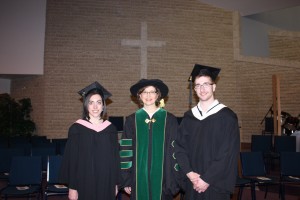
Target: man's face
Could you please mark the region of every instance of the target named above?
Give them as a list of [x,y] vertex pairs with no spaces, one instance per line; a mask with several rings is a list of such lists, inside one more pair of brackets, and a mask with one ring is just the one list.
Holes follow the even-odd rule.
[[194,89],[197,95],[201,101],[206,101],[213,100],[214,98],[213,94],[215,90],[216,86],[209,76],[200,76],[202,77],[197,77],[194,82]]

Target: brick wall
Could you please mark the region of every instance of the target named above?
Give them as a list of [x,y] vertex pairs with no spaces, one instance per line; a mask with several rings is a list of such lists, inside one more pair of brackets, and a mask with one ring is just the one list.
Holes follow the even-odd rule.
[[[168,85],[170,90],[168,99],[166,103],[166,109],[178,116],[182,116],[185,111],[189,109],[188,105],[189,93],[187,80],[195,63],[216,66],[222,68],[216,92],[216,98],[234,110],[238,115],[242,129],[242,141],[249,142],[250,134],[261,133],[262,126],[260,122],[272,103],[272,74],[282,74],[282,109],[295,115],[300,113],[299,94],[290,88],[291,85],[299,90],[299,68],[287,68],[275,65],[261,64],[245,61],[238,61],[234,59],[233,13],[209,6],[196,1],[189,0],[185,1],[174,0],[170,1],[139,1],[135,0],[125,1],[69,0],[59,1],[47,0],[47,9],[44,67],[44,76],[12,80],[12,95],[16,98],[31,97],[33,107],[33,117],[38,127],[36,135],[46,135],[50,138],[66,137],[68,128],[73,122],[81,116],[82,105],[77,91],[94,81],[98,81],[112,93],[108,107],[108,116],[128,115],[136,110],[138,106],[130,99],[129,87],[140,79],[140,62],[141,52],[140,48],[127,46],[121,44],[122,39],[141,39],[141,23],[146,21],[148,40],[166,42],[162,47],[149,47],[147,52],[148,78],[160,78]],[[194,97],[193,106],[197,102]]]
[[[288,60],[300,60],[300,53],[299,55],[300,49],[300,33],[291,32],[275,31],[271,31],[269,35],[270,55],[270,57]],[[284,52],[283,50],[284,47]]]

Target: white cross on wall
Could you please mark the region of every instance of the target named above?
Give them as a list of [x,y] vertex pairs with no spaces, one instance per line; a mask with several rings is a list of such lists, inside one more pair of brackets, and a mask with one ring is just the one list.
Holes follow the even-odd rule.
[[147,78],[147,47],[161,47],[165,45],[167,43],[164,41],[148,41],[147,38],[147,24],[146,22],[142,22],[141,25],[141,38],[140,40],[124,39],[121,40],[121,45],[124,46],[140,47],[141,55],[140,64],[141,62],[141,78]]

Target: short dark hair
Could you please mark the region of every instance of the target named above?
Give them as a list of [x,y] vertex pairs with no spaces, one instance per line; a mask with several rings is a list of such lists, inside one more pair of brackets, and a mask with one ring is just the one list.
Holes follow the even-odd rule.
[[[142,107],[143,104],[143,102],[140,98],[140,95],[145,89],[146,88],[150,86],[151,86],[153,85],[150,85],[146,86],[138,90],[137,95],[137,99],[139,103]],[[156,92],[158,95],[158,97],[156,101],[155,100],[155,105],[158,106],[159,106],[161,98],[161,93],[159,89],[157,87],[153,86],[155,88]]]
[[194,83],[197,78],[205,76],[210,78],[213,83],[215,83],[215,79],[214,79],[212,74],[209,70],[203,69],[204,70],[200,70],[198,75],[195,76],[195,78]]
[[95,89],[93,90],[91,90],[83,99],[83,109],[82,118],[85,119],[89,120],[90,119],[89,115],[88,106],[91,96],[96,95],[94,94],[98,94],[100,95],[102,100],[103,110],[100,115],[102,118],[103,116],[106,112],[106,106],[105,101],[103,95],[99,90]]

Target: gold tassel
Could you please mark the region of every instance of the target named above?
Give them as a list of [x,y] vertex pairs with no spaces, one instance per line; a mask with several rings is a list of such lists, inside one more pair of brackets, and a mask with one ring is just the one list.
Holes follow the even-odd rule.
[[160,105],[158,105],[162,108],[166,106],[165,105],[164,99],[161,99],[160,101]]
[[149,120],[151,119],[147,119],[146,118],[145,123],[149,124],[147,123],[151,122],[153,123],[157,121],[153,118],[154,119]]
[[153,118],[154,119],[146,119],[145,122],[146,123],[148,124],[149,131],[150,130],[150,126],[152,122],[153,123],[157,121]]

